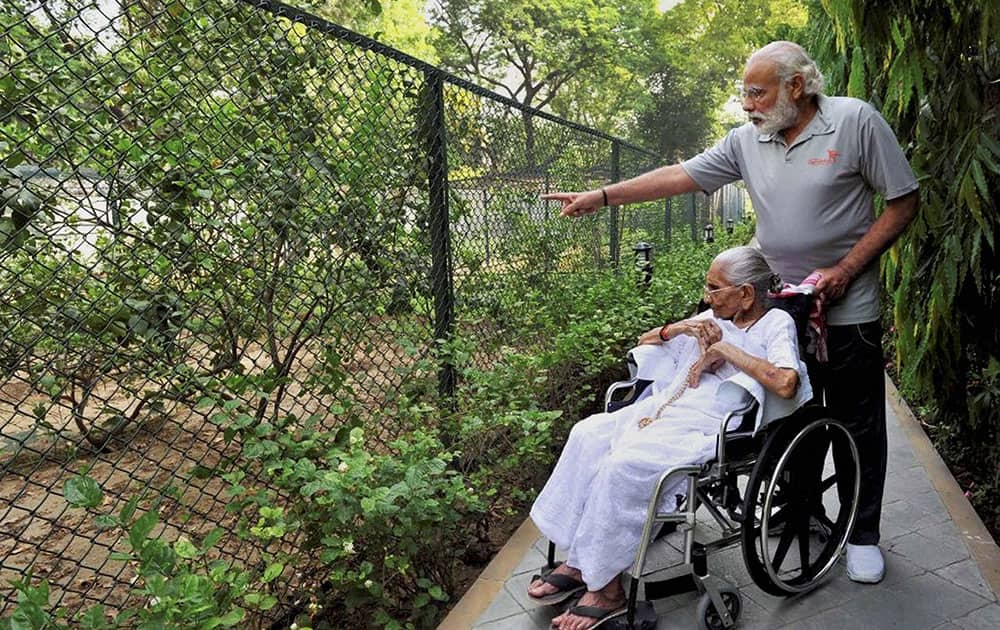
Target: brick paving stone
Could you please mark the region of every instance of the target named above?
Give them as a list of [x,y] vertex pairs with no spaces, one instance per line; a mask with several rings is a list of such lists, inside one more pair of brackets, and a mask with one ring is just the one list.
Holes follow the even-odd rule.
[[547,630],[550,628],[550,623],[552,619],[562,612],[561,608],[549,606],[550,607],[538,607],[527,611],[527,615],[541,628]]
[[886,587],[890,593],[876,593],[874,601],[891,602],[928,618],[935,616],[942,621],[953,620],[989,603],[986,600],[932,573],[926,573]]
[[501,589],[497,596],[476,622],[476,624],[482,624],[525,612],[524,608],[505,590]]
[[961,541],[957,539],[951,540],[927,537],[916,531],[896,539],[887,544],[888,552],[900,555],[917,565],[928,570],[938,569],[965,559],[969,557],[968,550]]
[[949,520],[950,516],[946,510],[932,511],[920,504],[928,502],[919,498],[917,502],[902,499],[888,503],[884,503],[882,509],[882,528],[887,529],[895,526],[903,532],[908,533]]
[[990,601],[996,601],[996,597],[983,577],[975,560],[970,558],[935,570],[934,573]]
[[542,626],[533,618],[526,613],[516,615],[486,623],[474,626],[474,630],[543,630],[547,626]]
[[[696,616],[698,601],[700,596],[692,594],[688,605],[660,615],[656,630],[690,630],[697,627],[697,620]],[[767,611],[757,605],[753,601],[743,598],[743,609],[737,625],[738,630],[765,630],[774,627],[769,624]]]
[[934,489],[923,467],[918,464],[907,468],[901,469],[894,468],[887,474],[883,502],[890,502],[900,499],[906,499],[914,495],[930,491]]
[[533,574],[537,573],[539,569],[545,565],[547,560],[545,554],[532,547],[525,555],[516,568],[512,571],[512,575],[518,575],[524,573],[529,573]]
[[963,617],[953,620],[953,623],[964,630],[995,630],[1000,627],[1000,605],[993,603],[976,610]]
[[504,590],[525,610],[529,610],[538,607],[536,603],[527,596],[527,588],[531,581],[531,573],[524,573],[512,577],[507,580],[504,585]]

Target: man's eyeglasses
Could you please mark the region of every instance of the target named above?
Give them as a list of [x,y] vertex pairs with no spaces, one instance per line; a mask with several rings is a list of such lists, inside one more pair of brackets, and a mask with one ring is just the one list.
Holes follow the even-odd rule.
[[749,98],[755,102],[759,102],[763,98],[767,91],[768,90],[756,87],[752,87],[748,88],[740,88],[739,93],[740,99],[743,100]]

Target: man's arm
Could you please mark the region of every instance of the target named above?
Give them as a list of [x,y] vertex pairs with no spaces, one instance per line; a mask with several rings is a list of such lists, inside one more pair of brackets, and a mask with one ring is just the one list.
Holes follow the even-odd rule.
[[604,188],[580,193],[566,193],[560,192],[543,195],[542,198],[559,201],[563,204],[561,215],[577,217],[593,213],[605,205],[605,193],[607,197],[607,205],[620,205],[655,200],[700,190],[699,186],[694,181],[679,164],[676,164],[655,169],[633,178],[605,186]]
[[915,217],[919,206],[919,191],[915,190],[907,194],[886,202],[886,206],[882,214],[871,226],[867,232],[835,266],[816,270],[822,277],[817,284],[817,290],[828,299],[836,299],[842,296],[853,279],[857,276],[870,264],[876,262],[883,252],[889,248]]

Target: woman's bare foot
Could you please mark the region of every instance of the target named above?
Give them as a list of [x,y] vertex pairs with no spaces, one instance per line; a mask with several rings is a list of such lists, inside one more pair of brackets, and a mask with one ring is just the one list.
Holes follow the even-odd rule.
[[[532,582],[529,586],[527,592],[530,597],[539,598],[554,594],[559,591],[558,587],[539,579]],[[553,574],[561,574],[578,580],[582,580],[581,571],[569,566],[563,562],[552,571]]]
[[[597,591],[587,591],[581,599],[577,602],[576,606],[590,606],[605,609],[609,611],[616,610],[624,606],[626,601],[625,594],[618,579],[614,579],[608,585]],[[596,618],[574,615],[567,611],[552,620],[552,626],[561,630],[585,630],[592,627],[599,622]]]

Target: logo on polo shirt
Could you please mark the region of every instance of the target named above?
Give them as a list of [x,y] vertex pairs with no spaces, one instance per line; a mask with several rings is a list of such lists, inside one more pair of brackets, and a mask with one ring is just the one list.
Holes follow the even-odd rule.
[[839,157],[840,153],[835,150],[827,150],[827,158],[812,158],[808,160],[808,164],[815,166],[831,165],[835,163]]

